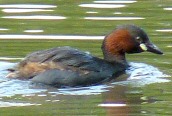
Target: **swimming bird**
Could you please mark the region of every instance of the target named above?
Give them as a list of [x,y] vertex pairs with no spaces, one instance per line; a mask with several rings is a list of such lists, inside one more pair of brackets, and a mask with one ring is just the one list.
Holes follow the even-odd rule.
[[98,84],[109,81],[115,78],[119,75],[123,73],[129,66],[126,60],[125,55],[127,53],[131,54],[134,53],[140,53],[146,51],[158,54],[164,54],[161,50],[152,43],[150,41],[148,36],[145,31],[141,28],[137,26],[133,25],[121,25],[116,27],[113,31],[106,35],[102,43],[102,50],[104,57],[103,59],[93,56],[92,55],[74,48],[68,47],[67,46],[63,47],[58,47],[34,52],[28,55],[12,69],[9,69],[10,73],[6,76],[9,78],[14,78],[27,80],[31,80],[32,82],[41,83],[58,87],[62,87],[71,86],[69,87],[78,86],[86,86]]

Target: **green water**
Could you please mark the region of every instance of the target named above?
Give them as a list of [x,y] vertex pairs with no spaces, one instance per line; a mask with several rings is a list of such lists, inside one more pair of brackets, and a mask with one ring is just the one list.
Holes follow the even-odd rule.
[[[0,0],[0,57],[2,57],[2,62],[17,62],[20,60],[11,60],[3,59],[3,57],[14,58],[22,58],[27,54],[37,50],[40,50],[58,46],[71,46],[80,49],[84,51],[88,51],[92,54],[98,57],[102,57],[101,48],[100,50],[102,40],[62,40],[56,40],[48,39],[38,40],[30,38],[31,39],[17,39],[12,36],[7,38],[3,35],[73,35],[103,36],[112,31],[118,24],[134,24],[143,28],[148,34],[152,42],[156,44],[164,53],[164,55],[158,55],[147,53],[127,55],[127,60],[131,62],[144,63],[159,69],[159,71],[168,76],[162,76],[163,80],[167,78],[168,82],[164,82],[158,81],[154,83],[149,83],[148,79],[145,84],[139,86],[139,81],[134,82],[103,85],[93,87],[79,88],[63,90],[55,88],[43,88],[43,92],[41,87],[33,88],[33,93],[28,93],[27,95],[28,88],[32,90],[32,86],[24,82],[12,81],[8,81],[1,76],[0,83],[1,90],[0,91],[0,114],[6,116],[17,115],[46,115],[50,116],[65,115],[80,115],[99,116],[101,115],[114,116],[123,115],[121,116],[132,115],[130,116],[136,115],[161,116],[172,115],[172,90],[171,88],[172,64],[172,11],[165,8],[172,8],[172,0],[139,0],[130,4],[122,3],[121,4],[126,6],[119,8],[96,8],[80,7],[81,4],[94,4],[94,1],[90,0],[58,0],[54,1],[48,0],[36,0],[38,1],[30,0],[9,0],[11,1]],[[27,12],[21,13],[11,12],[7,12],[7,9],[12,9],[12,7],[8,7],[4,8],[5,5],[15,5],[13,4],[40,5],[51,5],[56,7],[50,8],[39,8],[46,11]],[[34,16],[32,15],[51,16],[59,16],[66,17],[66,19],[56,20],[58,19],[26,19],[4,18],[8,16]],[[144,19],[134,20],[95,20],[83,19],[86,17],[139,17]],[[11,105],[5,105],[5,103],[29,103],[34,105],[29,106]],[[115,104],[121,104],[125,106],[102,106],[106,103]],[[43,32],[28,32],[25,30],[43,30]],[[37,9],[35,8],[23,8],[18,11],[24,9]],[[171,29],[171,31],[167,31],[167,29]]]

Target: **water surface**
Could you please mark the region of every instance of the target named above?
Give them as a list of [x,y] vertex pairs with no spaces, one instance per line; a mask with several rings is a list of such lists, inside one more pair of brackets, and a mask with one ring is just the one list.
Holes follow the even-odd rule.
[[[172,9],[171,0],[161,1],[163,0],[150,0],[146,1],[138,0],[111,1],[105,0],[85,1],[79,0],[75,1],[71,0],[65,1],[66,0],[46,1],[42,0],[38,1],[30,0],[20,1],[8,1],[2,0],[0,4],[0,59],[0,113],[3,115],[29,115],[88,115],[92,116],[107,115],[111,116],[116,115],[172,115],[172,91],[171,87],[172,65],[172,38],[171,34],[172,26]],[[67,88],[62,88],[60,89],[40,84],[34,84],[29,81],[11,80],[4,77],[9,73],[5,69],[15,66],[17,62],[23,59],[25,55],[34,51],[59,46],[71,46],[80,49],[84,51],[88,51],[92,54],[98,57],[102,57],[101,46],[102,40],[106,34],[110,32],[119,24],[135,24],[142,27],[148,34],[152,42],[156,44],[164,53],[164,55],[158,55],[147,53],[127,55],[127,59],[130,63],[131,67],[127,69],[125,74],[121,75],[119,79],[100,85],[87,87]]]

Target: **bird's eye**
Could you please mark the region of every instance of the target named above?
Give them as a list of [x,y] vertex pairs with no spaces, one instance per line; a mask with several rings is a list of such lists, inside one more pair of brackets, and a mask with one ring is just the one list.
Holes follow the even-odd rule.
[[136,40],[139,42],[141,42],[141,37],[137,36],[139,37],[136,37]]

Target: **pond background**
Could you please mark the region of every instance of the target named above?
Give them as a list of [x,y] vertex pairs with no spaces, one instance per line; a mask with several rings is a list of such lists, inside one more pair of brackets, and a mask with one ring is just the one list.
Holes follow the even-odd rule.
[[[171,115],[172,101],[171,77],[172,73],[172,0],[142,0],[132,1],[128,0],[124,1],[116,1],[98,0],[94,1],[90,0],[58,0],[54,1],[50,0],[12,0],[8,1],[2,0],[0,2],[0,114],[8,116],[15,115],[83,115],[97,116],[102,115],[152,115]],[[156,44],[164,53],[164,55],[157,55],[149,53],[133,54],[127,55],[127,59],[135,69],[139,69],[137,73],[134,77],[138,77],[137,79],[110,83],[96,86],[76,88],[59,89],[41,85],[32,85],[29,81],[9,80],[4,77],[8,73],[4,70],[13,66],[28,54],[34,51],[60,46],[71,46],[80,49],[84,51],[88,51],[92,54],[98,57],[102,57],[102,53],[100,49],[103,37],[114,29],[119,24],[134,24],[143,28],[148,34],[152,42]],[[131,75],[137,70],[131,70],[127,72]],[[146,79],[141,78],[146,76]]]

